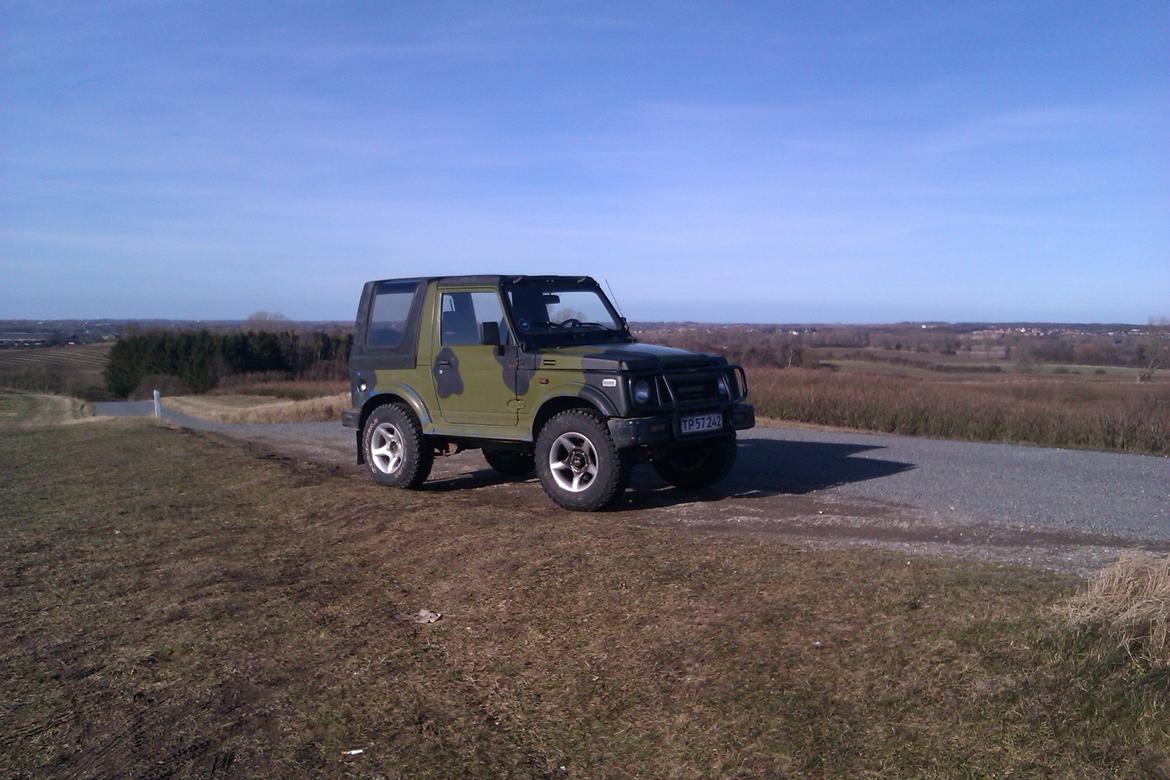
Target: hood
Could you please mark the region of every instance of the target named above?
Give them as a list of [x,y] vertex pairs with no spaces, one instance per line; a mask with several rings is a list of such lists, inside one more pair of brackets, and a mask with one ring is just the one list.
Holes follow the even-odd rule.
[[540,356],[542,364],[559,356],[581,358],[583,370],[615,371],[620,370],[645,372],[722,366],[726,364],[726,359],[721,356],[709,355],[661,345],[640,343],[619,344],[577,345],[541,349]]

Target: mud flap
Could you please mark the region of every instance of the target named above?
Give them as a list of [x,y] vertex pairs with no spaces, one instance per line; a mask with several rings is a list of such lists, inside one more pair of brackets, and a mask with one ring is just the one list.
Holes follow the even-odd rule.
[[364,450],[362,444],[362,432],[360,428],[355,432],[356,446],[356,461],[357,465],[361,465],[365,464]]

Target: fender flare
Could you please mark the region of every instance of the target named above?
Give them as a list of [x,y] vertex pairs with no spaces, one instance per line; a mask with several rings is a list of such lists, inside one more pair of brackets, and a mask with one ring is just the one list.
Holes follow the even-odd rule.
[[539,429],[547,419],[560,410],[587,406],[597,410],[600,414],[606,417],[617,416],[617,411],[612,401],[599,391],[589,386],[581,384],[559,386],[557,393],[545,397],[533,412],[530,435],[533,442]]
[[359,431],[364,425],[365,420],[371,410],[381,403],[395,399],[401,399],[409,405],[418,419],[420,426],[425,427],[432,423],[426,406],[419,395],[412,388],[400,383],[390,383],[372,388],[369,392],[369,398],[363,403],[361,416],[359,422]]
[[618,411],[613,401],[598,389],[590,385],[582,385],[577,394],[578,397],[588,401],[598,408],[602,415],[609,417],[618,416]]

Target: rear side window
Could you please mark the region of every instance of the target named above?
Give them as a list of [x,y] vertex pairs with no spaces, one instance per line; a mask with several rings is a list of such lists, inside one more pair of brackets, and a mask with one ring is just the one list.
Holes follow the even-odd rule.
[[480,345],[480,325],[485,322],[498,322],[502,342],[507,331],[497,292],[492,291],[443,293],[442,298],[441,323],[441,344],[449,346],[454,345]]
[[389,282],[377,285],[371,308],[367,337],[367,344],[372,347],[396,348],[402,345],[408,323],[411,306],[417,286],[415,282],[405,283],[395,283]]

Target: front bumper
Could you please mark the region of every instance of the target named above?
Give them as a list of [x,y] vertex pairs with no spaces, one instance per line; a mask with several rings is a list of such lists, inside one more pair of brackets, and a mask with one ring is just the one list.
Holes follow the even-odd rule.
[[[725,436],[734,431],[753,428],[755,424],[754,408],[751,404],[742,402],[726,406],[721,409],[698,409],[646,417],[628,418],[610,418],[607,422],[611,435],[619,449],[631,447],[676,442],[688,442]],[[680,418],[689,414],[720,412],[724,413],[723,429],[704,433],[684,435],[680,433]]]

